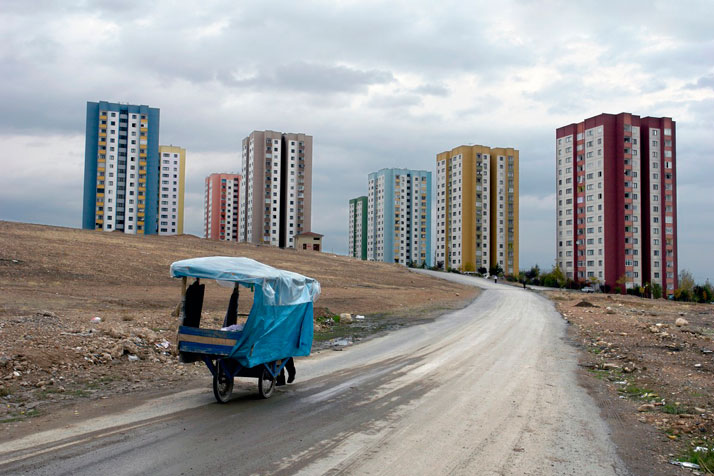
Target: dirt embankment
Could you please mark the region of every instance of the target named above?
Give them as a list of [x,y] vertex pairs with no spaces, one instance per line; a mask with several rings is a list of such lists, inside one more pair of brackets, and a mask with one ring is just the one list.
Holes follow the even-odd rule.
[[[714,305],[708,304],[679,303],[663,300],[650,300],[629,296],[575,293],[571,292],[547,292],[548,296],[555,302],[559,311],[573,324],[575,333],[585,351],[581,364],[590,375],[601,382],[599,396],[605,399],[604,406],[617,409],[609,413],[619,413],[616,423],[629,429],[623,433],[628,445],[641,448],[642,458],[648,457],[663,463],[686,456],[694,457],[694,448],[712,447],[714,443]],[[635,430],[637,424],[646,424],[647,430]]]
[[[204,240],[192,236],[166,237],[155,236],[143,237],[0,221],[0,404],[0,422],[8,422],[41,413],[51,404],[81,397],[101,398],[113,393],[172,385],[207,372],[205,367],[178,365],[175,353],[176,318],[172,314],[180,299],[180,282],[169,277],[169,265],[176,260],[201,256],[246,256],[276,267],[293,271],[319,279],[323,293],[316,304],[316,315],[324,317],[346,312],[368,316],[364,320],[328,325],[331,319],[322,319],[316,330],[316,342],[347,335],[358,338],[464,305],[475,297],[477,290],[413,273],[398,265],[362,261],[342,256]],[[209,282],[206,290],[202,327],[220,327],[231,291]],[[247,313],[252,303],[251,292],[242,289],[239,313]]]

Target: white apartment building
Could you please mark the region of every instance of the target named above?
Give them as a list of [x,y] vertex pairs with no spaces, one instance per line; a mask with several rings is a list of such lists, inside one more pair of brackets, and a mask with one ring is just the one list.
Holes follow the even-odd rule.
[[170,235],[183,234],[183,222],[185,171],[186,150],[180,147],[171,145],[169,146],[159,146],[160,170],[160,182],[158,216],[158,234],[163,235]]

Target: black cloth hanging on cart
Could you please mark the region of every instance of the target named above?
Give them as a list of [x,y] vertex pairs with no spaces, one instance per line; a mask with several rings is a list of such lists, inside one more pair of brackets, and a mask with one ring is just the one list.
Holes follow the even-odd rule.
[[238,309],[239,289],[237,284],[233,289],[229,302],[228,308],[225,316],[222,327],[228,327],[237,323]]
[[190,327],[200,327],[201,314],[204,296],[205,286],[197,279],[187,288],[184,303],[184,315],[182,325]]

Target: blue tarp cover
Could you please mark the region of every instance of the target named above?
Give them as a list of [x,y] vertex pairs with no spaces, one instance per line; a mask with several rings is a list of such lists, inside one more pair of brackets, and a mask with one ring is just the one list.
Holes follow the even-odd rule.
[[313,337],[313,301],[317,299],[320,293],[320,284],[315,279],[291,272],[277,269],[254,260],[242,257],[202,257],[173,262],[170,271],[172,277],[193,277],[209,279],[215,279],[220,282],[233,282],[248,287],[254,286],[254,302],[241,336],[231,352],[230,357],[237,359],[240,364],[248,367],[292,356],[305,356],[310,354]]

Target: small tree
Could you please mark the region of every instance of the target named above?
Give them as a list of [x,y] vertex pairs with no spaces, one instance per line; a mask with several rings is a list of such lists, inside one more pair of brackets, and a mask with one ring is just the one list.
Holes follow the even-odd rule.
[[488,272],[488,269],[485,267],[482,266],[478,268],[477,272],[483,276],[484,275]]
[[693,290],[693,294],[692,295],[695,302],[702,303],[706,303],[710,301],[712,297],[708,292],[706,286],[696,285]]
[[540,269],[538,265],[536,265],[532,267],[527,271],[525,273],[526,278],[531,282],[540,278]]
[[558,287],[562,288],[566,285],[567,281],[567,279],[564,273],[560,267],[556,266],[554,266],[551,272],[551,273],[558,284]]
[[694,289],[695,283],[693,276],[688,270],[682,269],[679,276],[679,290],[681,291],[681,295],[685,293],[690,296],[692,295]]
[[504,271],[500,265],[496,264],[496,265],[490,267],[489,272],[492,275],[498,276],[502,276],[504,272]]
[[651,290],[652,296],[654,299],[658,299],[662,298],[662,288],[660,284],[656,283],[652,283],[651,286]]
[[630,281],[626,274],[624,274],[617,279],[615,284],[619,285],[615,287],[615,293],[626,293],[627,287],[627,283]]

